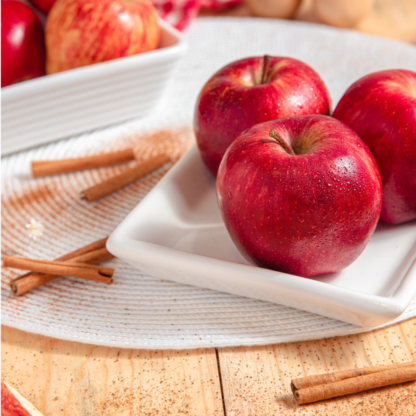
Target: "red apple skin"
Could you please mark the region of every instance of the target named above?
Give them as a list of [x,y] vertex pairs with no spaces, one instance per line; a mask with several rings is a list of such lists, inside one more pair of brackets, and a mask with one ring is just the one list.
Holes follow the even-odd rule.
[[1,382],[1,416],[31,416],[29,412],[23,407],[19,401],[9,389],[4,382]]
[[201,91],[197,100],[194,117],[194,127],[198,146],[202,159],[211,173],[216,176],[220,162],[229,145],[245,130],[259,123],[284,117],[317,114],[329,115],[330,109],[330,96],[324,83],[316,72],[310,67],[304,63],[295,59],[284,57],[270,57],[270,65],[263,83],[262,76],[265,57],[251,57],[233,62],[222,68],[210,78]]
[[45,14],[47,15],[50,11],[52,7],[56,2],[58,0],[30,0],[30,1],[34,6]]
[[35,12],[26,5],[16,0],[1,0],[1,86],[4,87],[16,83],[45,75],[45,54],[44,31],[40,19],[36,16]]
[[383,185],[383,202],[380,220],[389,224],[397,224],[416,219],[416,72],[405,70],[386,70],[367,75],[354,83],[346,92],[335,109],[333,116],[343,122],[355,131],[367,145],[372,153],[379,168]]
[[[217,178],[217,198],[224,222],[232,239],[244,257],[259,266],[299,276],[308,277],[342,270],[354,261],[365,248],[377,224],[381,208],[382,191],[380,175],[373,156],[357,134],[339,121],[327,116],[304,116],[286,118],[259,124],[244,132],[230,146],[221,163]],[[289,155],[277,141],[269,136],[270,129],[276,130],[287,144],[295,151],[295,155]]]
[[46,27],[46,37],[47,59],[46,69],[49,74],[149,51],[156,49],[159,43],[160,33],[156,10],[149,0],[59,0],[54,6],[48,16]]

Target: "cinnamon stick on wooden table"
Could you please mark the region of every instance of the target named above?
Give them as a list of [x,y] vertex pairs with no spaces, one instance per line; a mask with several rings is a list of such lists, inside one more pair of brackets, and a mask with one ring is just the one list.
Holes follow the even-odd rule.
[[[72,252],[66,254],[56,259],[57,261],[74,262],[93,264],[100,263],[111,259],[115,256],[109,253],[105,247],[108,237],[87,245]],[[60,277],[61,276],[46,273],[30,272],[18,277],[11,282],[10,285],[12,291],[16,296],[20,296],[35,288],[39,287]]]
[[303,404],[315,402],[327,399],[390,385],[416,380],[416,365],[413,361],[407,363],[348,370],[291,380],[291,389],[298,404]]
[[80,158],[46,161],[32,161],[32,173],[34,178],[64,173],[109,166],[135,160],[134,150],[130,148],[119,151]]

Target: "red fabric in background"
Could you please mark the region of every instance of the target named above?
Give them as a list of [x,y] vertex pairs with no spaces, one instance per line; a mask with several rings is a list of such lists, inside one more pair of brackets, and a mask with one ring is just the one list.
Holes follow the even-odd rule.
[[243,0],[151,0],[155,6],[159,14],[159,16],[182,32],[197,15],[201,7],[204,7],[212,9],[218,9],[230,7],[239,4]]

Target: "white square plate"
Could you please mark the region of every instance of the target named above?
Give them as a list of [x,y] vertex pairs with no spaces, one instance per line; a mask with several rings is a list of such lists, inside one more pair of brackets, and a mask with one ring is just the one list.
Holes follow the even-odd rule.
[[250,265],[240,254],[229,236],[221,217],[217,204],[214,179],[208,172],[203,164],[195,145],[125,219],[112,234],[107,244],[108,250],[119,258],[156,277],[280,304],[308,311],[366,327],[375,327],[393,320],[403,313],[416,292],[416,220],[399,226],[379,225],[365,251],[352,265],[338,273],[324,275],[309,279],[265,269]]
[[180,33],[163,20],[159,20],[161,31],[161,41],[158,49],[144,53],[116,59],[41,77],[2,88],[2,156],[28,148],[36,146],[132,118],[138,118],[147,115],[156,105],[163,92],[176,61],[187,52],[185,41]]

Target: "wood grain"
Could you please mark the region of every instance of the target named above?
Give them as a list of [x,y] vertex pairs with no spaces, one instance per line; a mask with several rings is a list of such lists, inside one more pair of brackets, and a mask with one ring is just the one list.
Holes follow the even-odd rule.
[[223,415],[223,401],[227,416],[268,416],[274,414],[284,415],[323,416],[377,415],[412,416],[416,414],[416,383],[407,383],[302,406],[296,405],[290,390],[290,380],[294,378],[352,368],[403,362],[416,361],[416,317],[402,323],[368,333],[313,341],[291,343],[262,347],[225,348],[218,351],[221,384],[218,374],[218,363],[214,349],[166,351],[129,350],[94,346],[64,341],[27,333],[2,326],[2,378],[16,388],[46,415],[86,416],[91,415],[117,416],[156,415]]
[[412,416],[416,414],[416,382],[405,383],[312,404],[300,406],[296,405],[290,390],[290,379],[353,368],[412,361],[416,361],[416,317],[398,324],[368,333],[320,340],[260,347],[221,348],[218,353],[222,381],[224,402],[227,416],[264,416],[275,415],[330,416],[377,415]]
[[65,415],[72,416],[95,416],[180,415],[193,416],[214,415],[223,416],[223,408],[215,349],[164,351],[154,351],[111,348],[64,341],[27,333],[2,326],[2,379],[8,382],[47,416]]

